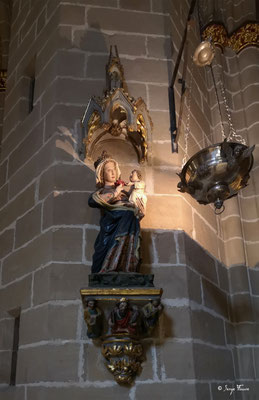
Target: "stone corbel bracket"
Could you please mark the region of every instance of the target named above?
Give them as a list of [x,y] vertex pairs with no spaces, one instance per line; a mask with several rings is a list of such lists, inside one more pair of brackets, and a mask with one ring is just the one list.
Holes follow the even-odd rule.
[[203,32],[202,35],[203,40],[211,40],[214,45],[221,48],[222,52],[225,47],[229,47],[233,49],[237,53],[249,46],[259,46],[259,22],[252,22],[250,23],[246,23],[239,28],[233,33],[229,37],[226,29],[223,24],[212,23],[207,26]]
[[87,335],[101,345],[101,351],[106,360],[106,365],[108,369],[113,375],[117,383],[122,384],[131,384],[136,376],[141,370],[141,363],[143,360],[143,347],[141,341],[142,338],[150,336],[154,327],[158,321],[162,306],[160,302],[163,290],[152,287],[142,287],[124,288],[118,287],[112,288],[90,287],[80,290],[84,311],[84,318],[88,328]]

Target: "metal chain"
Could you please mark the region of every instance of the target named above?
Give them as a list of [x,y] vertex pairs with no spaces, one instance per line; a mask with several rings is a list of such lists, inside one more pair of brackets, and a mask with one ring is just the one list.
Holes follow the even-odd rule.
[[191,57],[192,62],[191,63],[190,78],[188,92],[186,99],[187,115],[186,121],[184,139],[185,137],[185,143],[184,156],[182,160],[182,169],[183,167],[187,161],[188,143],[189,136],[190,132],[190,119],[191,99],[191,94],[193,79],[193,69],[194,63],[192,58]]
[[[213,81],[213,84],[215,92],[218,105],[219,113],[220,117],[221,133],[222,135],[222,139],[223,141],[226,137],[224,129],[223,120],[223,118],[221,110],[219,98],[218,93],[216,81],[212,64],[211,63],[210,68],[211,72]],[[221,81],[220,76],[219,77],[218,81],[220,82]]]
[[233,124],[230,109],[227,100],[225,90],[223,83],[223,79],[220,79],[220,88],[224,104],[227,116],[229,127],[229,134],[227,138],[227,141],[231,141],[232,140],[240,143],[244,145],[246,145],[246,141],[242,136],[237,134]]

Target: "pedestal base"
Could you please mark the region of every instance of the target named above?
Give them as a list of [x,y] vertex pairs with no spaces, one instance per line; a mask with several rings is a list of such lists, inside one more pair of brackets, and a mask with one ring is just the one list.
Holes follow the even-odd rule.
[[88,337],[101,340],[102,349],[102,353],[108,362],[107,367],[114,376],[115,380],[121,384],[130,384],[141,369],[141,365],[143,349],[140,339],[149,336],[158,321],[159,315],[162,309],[160,302],[163,290],[155,288],[153,282],[154,275],[145,275],[137,273],[107,273],[105,274],[91,274],[89,277],[89,287],[80,290],[83,305],[85,310],[84,315],[85,321],[88,327]]
[[113,273],[93,274],[89,274],[89,287],[121,287],[125,288],[130,287],[154,287],[153,280],[155,275],[151,274],[129,273],[118,272]]

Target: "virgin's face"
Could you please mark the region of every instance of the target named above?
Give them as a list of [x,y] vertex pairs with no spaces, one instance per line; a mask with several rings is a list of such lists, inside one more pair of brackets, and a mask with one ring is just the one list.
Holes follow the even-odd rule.
[[115,166],[113,162],[109,162],[105,164],[104,169],[104,181],[105,185],[112,185],[115,183],[116,179],[116,173]]

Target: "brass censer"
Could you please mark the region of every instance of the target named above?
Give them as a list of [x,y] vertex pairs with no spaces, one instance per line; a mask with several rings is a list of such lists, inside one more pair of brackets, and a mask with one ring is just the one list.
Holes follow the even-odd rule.
[[179,175],[181,179],[177,186],[180,192],[185,192],[189,194],[201,204],[205,204],[214,203],[216,213],[222,208],[224,201],[237,194],[239,190],[246,186],[249,178],[249,171],[251,170],[253,163],[252,151],[254,150],[254,146],[249,148],[243,144],[232,142],[227,142],[226,139],[221,143],[215,144],[205,148],[198,152],[187,161]]
[[200,67],[208,65],[211,71],[221,120],[222,142],[208,146],[195,154],[186,162],[187,152],[187,143],[190,130],[190,98],[192,75],[190,79],[189,98],[189,107],[186,124],[185,135],[185,153],[182,170],[178,175],[181,180],[177,186],[179,191],[190,195],[201,204],[214,204],[216,214],[220,214],[225,210],[224,201],[236,195],[238,191],[247,186],[249,178],[249,173],[253,165],[253,157],[252,152],[256,146],[248,147],[244,139],[239,135],[237,135],[233,125],[231,116],[225,93],[224,87],[221,79],[219,83],[220,85],[222,98],[224,103],[229,125],[229,135],[226,137],[223,124],[218,93],[213,69],[211,65],[215,53],[214,46],[208,41],[203,41],[197,48],[193,57],[193,63]]

